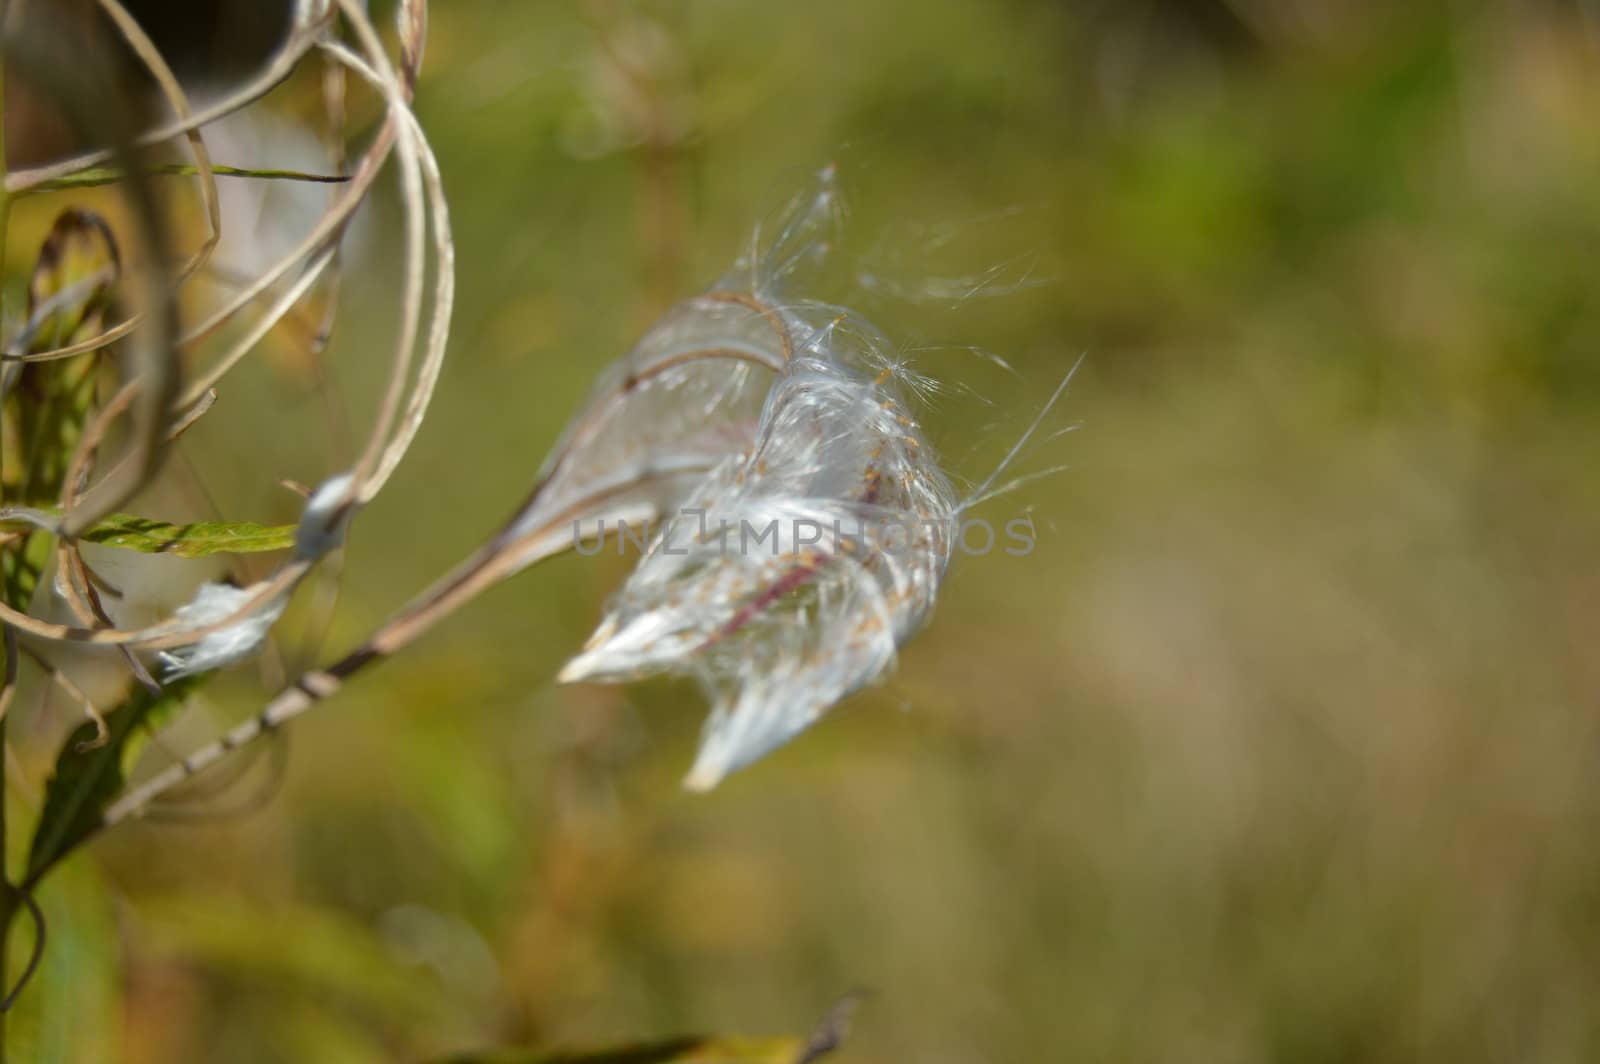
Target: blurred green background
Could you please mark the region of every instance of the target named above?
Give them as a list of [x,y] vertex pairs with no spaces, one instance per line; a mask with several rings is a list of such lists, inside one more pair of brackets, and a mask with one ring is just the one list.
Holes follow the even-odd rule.
[[[1071,466],[985,507],[994,523],[1031,511],[1040,531],[1031,557],[958,558],[933,618],[885,685],[850,700],[798,741],[702,798],[679,791],[704,710],[689,685],[556,688],[552,676],[586,636],[627,561],[565,557],[500,587],[292,729],[281,788],[263,809],[232,815],[273,773],[265,761],[183,824],[144,822],[108,836],[55,882],[48,983],[66,989],[72,1060],[378,1062],[505,1044],[586,1045],[699,1031],[803,1031],[850,987],[873,990],[840,1062],[954,1064],[1054,1061],[1579,1061],[1600,1058],[1600,476],[1600,297],[1600,9],[1572,3],[1195,0],[818,0],[802,3],[447,0],[436,5],[419,103],[452,196],[461,289],[450,362],[432,415],[401,473],[355,526],[330,648],[344,648],[480,541],[514,506],[595,376],[665,304],[714,280],[763,216],[836,160],[851,207],[845,244],[867,310],[957,389],[924,418],[960,472],[979,480],[1081,353],[1088,356],[1053,427],[1083,426],[1029,450],[1020,470]],[[291,521],[299,503],[273,481],[330,472],[322,388],[287,359],[251,365],[187,449],[226,514]],[[391,190],[356,235],[332,369],[359,431],[388,348],[397,219]],[[263,685],[246,669],[215,685],[166,740],[181,750],[259,704]]]

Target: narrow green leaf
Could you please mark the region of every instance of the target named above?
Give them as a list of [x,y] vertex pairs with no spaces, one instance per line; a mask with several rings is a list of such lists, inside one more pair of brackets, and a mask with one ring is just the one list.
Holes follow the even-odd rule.
[[58,754],[55,770],[46,787],[42,811],[31,842],[24,886],[31,886],[58,861],[95,830],[107,805],[121,792],[125,779],[125,755],[146,724],[162,717],[182,700],[189,686],[175,683],[158,695],[138,687],[124,704],[105,716],[107,735],[97,744],[98,731],[93,722],[86,722],[69,734]]
[[[265,180],[277,180],[316,183],[342,183],[349,180],[349,176],[308,173],[284,169],[262,168],[245,168],[214,164],[212,171],[216,176]],[[28,194],[44,191],[104,186],[122,181],[126,176],[123,170],[109,167],[93,167],[29,187]],[[152,176],[196,176],[199,170],[192,164],[163,164],[151,168],[146,172]]]
[[795,1037],[753,1039],[694,1037],[662,1043],[617,1048],[601,1051],[547,1054],[524,1051],[505,1051],[455,1057],[442,1064],[798,1064],[805,1050],[806,1039]]
[[[256,553],[288,549],[294,545],[296,525],[271,526],[248,522],[200,522],[177,524],[125,514],[114,514],[105,518],[79,536],[85,542],[148,553],[164,553],[186,558],[198,558],[220,553]],[[22,523],[0,520],[0,529],[25,531],[29,527]],[[47,509],[48,513],[59,514],[59,509]]]
[[147,553],[168,553],[187,558],[197,558],[219,553],[255,553],[286,549],[294,545],[296,529],[294,525],[268,526],[250,522],[201,522],[178,525],[151,519],[119,514],[106,517],[80,537],[89,542]]

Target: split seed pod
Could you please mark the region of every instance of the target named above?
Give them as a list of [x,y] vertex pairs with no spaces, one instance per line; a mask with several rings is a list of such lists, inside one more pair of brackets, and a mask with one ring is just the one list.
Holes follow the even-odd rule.
[[[751,448],[728,455],[699,482],[680,511],[667,520],[584,649],[562,672],[561,680],[624,681],[662,672],[695,676],[713,705],[687,786],[701,791],[792,738],[838,701],[885,674],[899,647],[926,618],[951,555],[958,504],[954,490],[910,413],[900,384],[905,376],[886,340],[870,325],[835,307],[781,300],[781,291],[763,290],[748,297],[778,319],[786,357],[763,405]],[[809,214],[784,229],[791,236],[807,232],[816,221],[817,203]],[[821,207],[831,208],[831,190],[824,189]]]

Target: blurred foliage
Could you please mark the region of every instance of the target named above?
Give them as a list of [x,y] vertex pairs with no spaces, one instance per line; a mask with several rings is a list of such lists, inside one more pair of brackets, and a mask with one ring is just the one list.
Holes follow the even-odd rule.
[[[884,688],[856,697],[793,745],[702,799],[678,792],[703,708],[684,685],[556,689],[551,677],[587,632],[626,560],[566,558],[519,577],[295,727],[282,791],[253,816],[221,815],[262,785],[261,765],[240,766],[235,786],[111,835],[63,868],[43,897],[57,942],[42,968],[41,1023],[96,1044],[53,1059],[141,1062],[431,1059],[490,1045],[601,1045],[692,1031],[795,1031],[850,985],[877,989],[839,1060],[959,1064],[1040,1060],[1325,1061],[1590,1060],[1600,1051],[1598,743],[1600,297],[1591,268],[1600,226],[1600,11],[1583,2],[1378,4],[1349,0],[883,0],[804,3],[454,0],[436,5],[420,101],[453,197],[462,282],[453,351],[435,412],[395,482],[354,527],[333,645],[346,646],[479,541],[524,494],[546,449],[593,379],[663,304],[721,273],[759,219],[823,162],[839,161],[852,204],[845,252],[860,304],[951,386],[925,418],[958,470],[979,481],[1080,352],[1089,352],[1065,412],[1084,429],[1035,449],[1027,468],[1072,465],[985,508],[996,524],[1028,510],[1040,529],[1033,555],[959,559],[935,618]],[[259,402],[221,404],[183,443],[224,511],[289,523],[299,506],[275,481],[327,473],[326,405],[289,359],[240,369]],[[382,213],[356,232],[328,388],[356,396],[381,365],[396,234]],[[214,685],[148,755],[184,749],[260,704],[260,684],[244,671]],[[40,693],[16,727],[76,712]],[[120,1021],[88,1023],[116,995]],[[293,116],[302,85],[276,99]]]
[[[97,869],[87,860],[66,864],[37,896],[48,928],[48,948],[32,981],[7,1018],[8,1049],[12,1059],[38,1064],[90,1064],[118,1058],[121,1030],[119,976],[120,946],[112,896]],[[14,950],[30,949],[37,929],[21,918],[11,938]]]

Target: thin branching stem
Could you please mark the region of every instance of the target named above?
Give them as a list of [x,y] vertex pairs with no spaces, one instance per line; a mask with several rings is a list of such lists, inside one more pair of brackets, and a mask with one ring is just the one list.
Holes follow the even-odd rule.
[[[232,752],[287,723],[338,691],[351,676],[394,655],[488,588],[521,571],[572,546],[572,522],[609,497],[624,497],[639,487],[642,479],[704,473],[711,463],[652,470],[611,484],[553,514],[529,531],[521,528],[523,514],[543,500],[537,489],[527,505],[518,511],[502,532],[408,604],[356,648],[330,666],[305,673],[256,715],[129,791],[106,809],[99,831],[138,815],[169,791],[218,762]],[[619,516],[620,520],[647,522],[657,515],[653,506],[642,505]]]
[[[18,888],[6,888],[13,891],[15,899],[21,902],[33,921],[35,932],[35,937],[28,961],[17,981],[0,1001],[0,1014],[7,1013],[15,1003],[16,999],[29,983],[36,972],[44,956],[47,937],[47,925],[43,912],[30,890]],[[3,1031],[0,1031],[0,1041],[3,1041]]]

